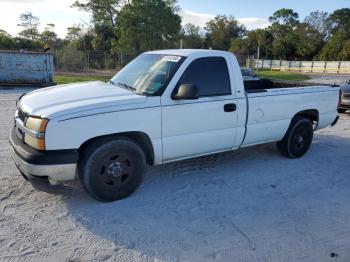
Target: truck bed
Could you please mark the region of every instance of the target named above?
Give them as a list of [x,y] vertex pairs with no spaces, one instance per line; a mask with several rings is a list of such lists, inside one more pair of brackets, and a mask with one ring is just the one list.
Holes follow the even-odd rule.
[[283,80],[259,79],[261,80],[245,80],[244,83],[245,92],[250,93],[265,92],[270,89],[292,88],[298,87],[317,86],[330,86],[328,85],[322,84],[318,84],[306,82],[297,81]]
[[291,120],[297,112],[301,112],[307,108],[315,111],[318,119],[317,129],[323,128],[331,124],[334,120],[336,116],[337,101],[339,94],[338,88],[329,86],[299,86],[297,87],[284,86],[279,88],[275,87],[270,89],[263,89],[259,91],[255,91],[247,92],[248,112],[246,135],[243,146],[247,146],[259,144],[259,141],[272,142],[283,138],[288,129]]

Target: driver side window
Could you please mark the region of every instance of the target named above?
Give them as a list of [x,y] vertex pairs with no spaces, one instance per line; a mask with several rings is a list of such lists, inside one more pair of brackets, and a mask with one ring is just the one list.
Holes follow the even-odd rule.
[[202,97],[230,95],[231,91],[229,75],[228,69],[226,61],[223,57],[207,57],[203,58],[199,58],[193,61],[187,68],[181,77],[177,85],[177,89],[181,84],[191,84],[197,86],[199,91],[199,96]]

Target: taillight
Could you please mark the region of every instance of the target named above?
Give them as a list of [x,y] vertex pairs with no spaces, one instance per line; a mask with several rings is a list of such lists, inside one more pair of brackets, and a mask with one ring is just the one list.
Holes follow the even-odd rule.
[[342,89],[339,89],[339,94],[338,105],[338,109],[340,107],[341,103],[341,98],[343,94]]

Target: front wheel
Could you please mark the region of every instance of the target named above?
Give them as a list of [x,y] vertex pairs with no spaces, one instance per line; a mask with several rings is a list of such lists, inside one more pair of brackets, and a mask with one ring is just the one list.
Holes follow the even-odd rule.
[[93,142],[83,153],[82,158],[79,164],[79,175],[82,183],[86,191],[94,198],[100,201],[107,202],[123,199],[133,193],[142,181],[143,173],[146,165],[145,156],[142,150],[134,141],[127,138],[115,138],[113,139],[103,139]]
[[303,156],[308,150],[312,142],[313,138],[313,128],[312,124],[310,120],[304,117],[300,116],[294,117],[288,130],[282,140],[277,143],[277,147],[282,154],[290,158],[297,158]]

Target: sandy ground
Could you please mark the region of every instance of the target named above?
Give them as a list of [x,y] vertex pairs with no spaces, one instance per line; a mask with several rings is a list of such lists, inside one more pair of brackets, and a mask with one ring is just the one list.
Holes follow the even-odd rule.
[[305,81],[307,82],[324,84],[328,84],[343,85],[346,81],[350,80],[350,75],[330,75],[332,74],[327,75],[315,74],[311,74],[309,75],[310,79]]
[[95,201],[86,194],[78,182],[69,183],[60,192],[48,193],[36,190],[20,176],[11,160],[8,141],[8,133],[12,125],[16,99],[24,90],[0,90],[0,261],[233,261],[350,261],[350,114],[344,114],[336,127],[324,129],[316,134],[310,151],[301,159],[293,160],[282,157],[273,144],[254,147],[223,154],[175,163],[149,169],[142,185],[132,196],[122,201],[106,204]]

